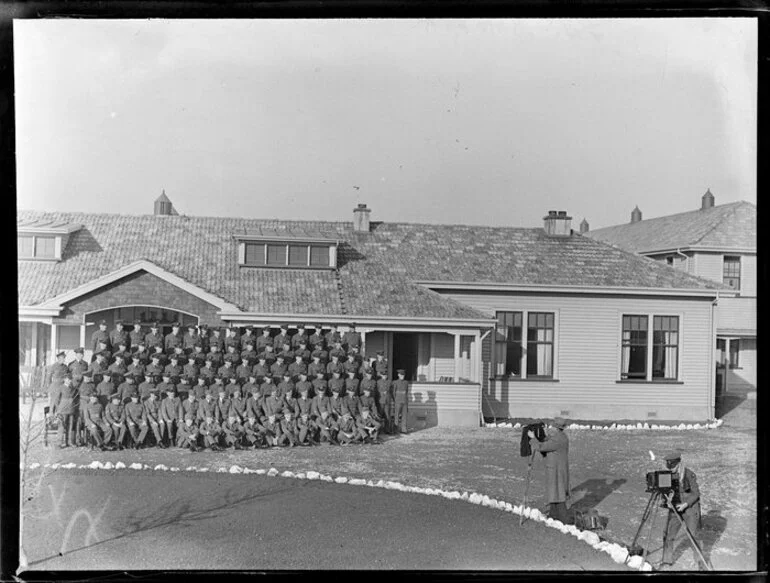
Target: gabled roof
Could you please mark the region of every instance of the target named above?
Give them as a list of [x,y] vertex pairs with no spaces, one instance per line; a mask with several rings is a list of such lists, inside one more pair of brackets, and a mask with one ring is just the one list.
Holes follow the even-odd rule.
[[586,235],[597,240],[606,242],[636,253],[646,253],[665,250],[697,248],[737,249],[756,249],[756,206],[746,201],[732,203],[625,224],[612,226],[589,231]]
[[[60,263],[18,261],[19,305],[34,306],[143,259],[245,312],[266,313],[464,319],[485,319],[489,316],[414,283],[422,280],[642,288],[699,290],[723,289],[719,284],[689,275],[653,261],[579,235],[558,238],[547,236],[542,229],[534,229],[395,223],[372,223],[371,233],[354,232],[352,222],[289,221],[211,217],[59,213],[20,211],[17,219],[80,222],[84,227],[72,235]],[[322,233],[339,241],[337,270],[250,268],[237,265],[237,234],[276,230]]]

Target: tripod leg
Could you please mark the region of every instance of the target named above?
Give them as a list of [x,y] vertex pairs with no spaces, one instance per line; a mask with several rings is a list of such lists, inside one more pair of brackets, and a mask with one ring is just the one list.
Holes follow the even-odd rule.
[[661,495],[658,491],[657,493],[654,493],[653,504],[651,514],[650,526],[647,537],[643,553],[643,560],[646,562],[647,557],[655,521],[656,519],[659,508],[658,507],[658,502]]
[[673,506],[670,501],[668,503],[669,509],[673,511],[683,528],[688,539],[696,553],[708,570],[713,571],[713,567],[710,562],[705,558],[699,545],[695,539],[689,527],[686,522],[676,510]]
[[640,524],[632,542],[631,547],[635,547],[641,533],[646,522],[648,518],[653,504],[657,497],[654,491],[649,498],[641,519]]

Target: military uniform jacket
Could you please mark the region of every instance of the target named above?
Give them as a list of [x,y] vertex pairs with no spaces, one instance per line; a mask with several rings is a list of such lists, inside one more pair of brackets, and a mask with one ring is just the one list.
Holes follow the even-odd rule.
[[229,413],[231,402],[230,398],[225,397],[224,399],[218,398],[216,402],[216,406],[214,418],[219,421],[226,420]]
[[59,390],[56,408],[57,413],[64,415],[72,415],[77,414],[79,402],[78,391],[73,385],[67,386],[66,384],[62,384]]
[[215,419],[210,423],[203,419],[198,426],[198,430],[201,434],[206,435],[217,435],[221,433],[222,429],[221,425]]
[[313,409],[313,399],[300,397],[295,400],[295,409],[294,407],[295,415],[298,416],[305,415],[309,417],[312,413]]
[[240,336],[239,341],[239,346],[241,350],[246,350],[247,344],[250,343],[252,344],[252,347],[256,346],[256,342],[257,338],[254,334],[247,331],[247,332]]
[[161,401],[160,412],[161,418],[165,421],[178,420],[181,416],[181,403],[179,397],[167,397]]
[[235,378],[236,374],[234,368],[225,364],[218,369],[217,374],[225,379]]
[[127,369],[127,373],[136,376],[138,375],[143,377],[145,375],[145,371],[146,367],[140,363],[136,364],[132,364],[128,365]]
[[246,413],[248,417],[252,417],[257,420],[261,419],[263,415],[262,407],[261,402],[261,398],[257,397],[251,397],[246,400]]
[[289,381],[283,381],[278,384],[279,394],[280,397],[285,399],[288,394],[289,397],[293,396],[295,390],[295,386],[293,382]]
[[141,403],[136,403],[130,402],[125,406],[124,410],[125,420],[133,423],[137,425],[142,424],[145,420],[145,409]]
[[330,414],[332,411],[330,400],[330,397],[323,395],[316,395],[312,400],[311,409],[311,413],[315,418],[320,418],[324,412]]
[[394,398],[396,402],[403,402],[408,401],[408,393],[409,385],[407,380],[396,379],[392,384],[394,394]]
[[292,415],[296,415],[297,407],[297,401],[294,397],[288,396],[287,398],[285,395],[284,400],[284,411],[283,409],[284,415],[288,410]]
[[388,363],[386,359],[376,360],[372,363],[372,367],[376,373],[378,377],[381,376],[387,376],[388,370]]
[[241,389],[243,397],[247,399],[255,393],[260,396],[260,390],[259,385],[255,383],[248,382],[243,385]]
[[382,378],[376,381],[377,392],[376,393],[380,403],[390,403],[393,399],[393,387],[391,381],[386,378]]
[[291,347],[291,342],[290,337],[286,334],[277,334],[273,339],[273,346],[276,351],[281,350],[284,344],[288,342]]
[[192,391],[195,395],[197,400],[200,401],[204,399],[208,388],[204,381],[203,385],[199,383],[192,388]]
[[344,401],[344,398],[339,396],[335,397],[333,393],[329,400],[330,408],[332,412],[340,416],[348,412],[348,409]]
[[192,334],[192,336],[189,332],[184,334],[182,341],[182,345],[183,349],[188,350],[193,350],[195,344],[200,343],[200,336],[196,333]]
[[355,359],[351,360],[347,360],[342,364],[344,372],[345,372],[346,376],[348,372],[351,371],[357,374],[359,370],[359,366],[358,361],[357,363]]
[[132,394],[136,391],[137,387],[134,383],[124,382],[119,385],[118,390],[120,397],[121,401],[123,401],[130,398],[131,394]]
[[65,363],[56,362],[49,366],[47,372],[47,378],[49,384],[56,382],[61,382],[64,377],[69,371],[68,367]]
[[372,395],[376,394],[377,386],[377,382],[373,379],[368,379],[364,378],[360,383],[359,394],[362,394],[364,389],[367,388],[370,390]]
[[224,364],[224,356],[221,352],[217,351],[218,352],[211,352],[206,355],[206,360],[212,362],[212,367],[216,370]]
[[148,350],[152,351],[155,346],[163,346],[164,342],[162,336],[158,333],[153,333],[151,332],[145,335],[145,344]]
[[227,398],[232,398],[232,397],[236,390],[236,389],[240,392],[241,388],[234,376],[229,380],[234,382],[229,382],[226,386],[226,394]]
[[113,424],[119,424],[123,422],[124,418],[124,410],[122,404],[117,404],[111,403],[107,405],[104,411],[104,418],[108,423]]
[[[216,369],[208,365],[203,367],[199,371],[199,376],[204,378],[210,383],[213,378],[217,373]],[[212,361],[207,361],[210,362]]]
[[344,368],[342,363],[333,361],[327,364],[326,371],[328,375],[332,375],[335,372],[339,372],[340,374],[344,374]]
[[239,352],[239,356],[241,360],[246,359],[249,366],[251,366],[257,359],[257,353],[253,349],[251,350],[245,348]]
[[145,419],[149,422],[153,422],[157,423],[161,419],[160,414],[160,404],[157,400],[153,400],[148,398],[143,404],[145,411]]
[[182,369],[182,373],[190,377],[197,377],[199,374],[199,367],[193,362],[188,362]]
[[85,413],[85,409],[90,401],[89,400],[90,395],[96,393],[96,388],[92,382],[83,381],[78,389],[80,400],[80,406],[81,412]]
[[127,371],[124,361],[118,360],[109,366],[107,370],[109,373],[114,375],[117,374],[121,375],[125,375]]
[[183,421],[188,414],[193,415],[193,419],[197,419],[198,415],[199,403],[200,403],[197,399],[193,401],[189,399],[183,400],[181,405],[182,409],[180,417]]
[[210,336],[208,340],[209,349],[210,351],[213,346],[217,346],[220,354],[224,352],[225,348],[225,344],[224,339],[221,335],[215,333]]
[[144,332],[140,329],[139,331],[133,330],[129,332],[129,340],[131,348],[135,348],[139,343],[144,341],[145,336]]
[[97,360],[89,364],[88,370],[95,374],[104,374],[107,370],[107,365],[104,360]]
[[120,362],[127,367],[132,361],[132,356],[128,351],[124,350],[117,350],[112,354],[113,362]]
[[291,375],[294,379],[298,378],[300,374],[307,374],[308,370],[307,369],[307,365],[303,362],[298,363],[294,362],[289,366],[288,370]]
[[329,350],[329,357],[332,358],[336,356],[341,364],[347,359],[347,354],[343,347],[339,348],[335,347]]
[[230,409],[227,416],[232,416],[236,417],[239,421],[243,421],[247,416],[247,400],[242,397],[235,397],[231,400]]
[[325,338],[320,332],[316,332],[308,337],[308,346],[311,347],[317,346],[319,344],[324,347],[325,343]]
[[264,351],[265,346],[269,345],[273,347],[273,341],[272,337],[268,334],[267,336],[263,335],[256,338],[255,345],[255,349],[258,354]]
[[70,362],[67,368],[72,376],[73,380],[77,382],[82,379],[83,374],[89,369],[89,365],[84,359],[78,360],[77,359]]
[[360,416],[360,406],[358,397],[351,394],[343,397],[343,411],[345,411],[353,417],[355,418]]
[[327,347],[332,347],[337,342],[342,342],[342,336],[339,332],[331,331],[326,334],[325,339]]
[[283,414],[285,403],[280,397],[274,397],[271,395],[264,398],[262,402],[262,408],[263,414],[262,421],[267,421],[269,417],[273,415],[277,417]]
[[314,362],[309,364],[307,373],[309,378],[315,379],[318,372],[322,372],[322,373],[326,374],[326,367],[323,363],[319,362]]
[[236,372],[236,377],[242,379],[247,379],[251,375],[252,371],[252,366],[242,364],[237,367]]
[[300,381],[295,384],[295,392],[299,395],[303,389],[308,391],[308,397],[311,394],[313,387],[312,383],[306,380],[304,381]]
[[111,381],[101,381],[96,387],[96,391],[98,396],[109,398],[115,391],[115,387]]
[[329,352],[323,349],[316,349],[311,352],[311,357],[314,359],[317,355],[322,365],[323,364],[325,367],[328,362],[329,358]]
[[138,389],[140,394],[140,398],[143,400],[149,397],[150,393],[156,390],[156,386],[155,383],[146,381],[139,384]]
[[194,362],[198,367],[202,366],[206,359],[206,354],[201,347],[194,347],[193,351],[189,355],[190,362]]
[[145,365],[145,366],[149,363],[150,359],[150,353],[145,347],[141,347],[141,350],[138,348],[133,352],[132,357],[138,357],[141,364]]
[[270,372],[273,377],[278,377],[282,378],[284,374],[288,369],[287,365],[285,363],[281,363],[275,362],[270,367]]
[[178,346],[182,346],[182,339],[181,335],[171,332],[165,336],[164,341],[164,347],[166,351],[174,348]]
[[212,419],[216,419],[217,413],[217,401],[213,399],[204,399],[199,402],[197,413],[199,419],[204,420],[208,417],[211,417]]
[[345,388],[346,394],[350,394],[359,395],[359,388],[362,381],[356,378],[349,378],[345,380]]
[[130,346],[130,337],[129,332],[124,329],[121,330],[113,329],[109,334],[110,343],[113,348],[117,348],[120,343],[124,342],[127,347]]
[[172,378],[181,376],[183,369],[179,364],[173,365],[174,364],[169,364],[164,368],[163,373],[171,376]]
[[363,410],[368,410],[372,416],[376,416],[377,412],[376,403],[374,397],[370,395],[370,396],[363,395],[358,398],[359,409],[362,413]]
[[104,408],[101,403],[97,402],[93,403],[89,403],[86,407],[84,417],[87,423],[92,423],[97,425],[101,425],[103,421],[104,413]]
[[163,394],[164,396],[167,391],[171,390],[176,392],[176,385],[171,382],[165,383],[167,382],[162,382],[157,385],[157,390]]
[[159,363],[158,365],[151,363],[145,367],[145,374],[149,374],[155,377],[162,375],[164,369]]
[[91,341],[92,351],[95,352],[97,351],[100,342],[106,344],[107,349],[111,349],[110,335],[107,331],[97,330],[91,335]]
[[348,331],[344,334],[343,339],[343,345],[348,347],[348,350],[354,346],[360,348],[361,344],[361,337],[360,333]]

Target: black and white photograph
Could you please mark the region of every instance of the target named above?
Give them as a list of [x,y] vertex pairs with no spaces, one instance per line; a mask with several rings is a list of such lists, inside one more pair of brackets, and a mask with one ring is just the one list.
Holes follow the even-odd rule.
[[20,18],[13,21],[19,389],[19,573],[86,571],[233,571],[718,572],[759,571],[757,480],[757,199],[758,18],[746,17],[607,18]]

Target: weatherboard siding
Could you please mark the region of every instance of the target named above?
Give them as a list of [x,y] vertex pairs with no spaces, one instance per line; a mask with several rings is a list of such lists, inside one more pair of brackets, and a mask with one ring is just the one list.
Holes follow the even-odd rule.
[[478,427],[480,423],[480,392],[478,384],[468,383],[449,384],[445,383],[410,383],[409,397],[409,425],[416,429],[438,425],[461,425]]
[[718,299],[717,312],[717,333],[722,334],[729,335],[730,331],[740,331],[744,333],[748,333],[752,332],[756,335],[757,323],[757,302],[755,297],[722,297]]
[[757,296],[757,260],[756,255],[742,255],[741,266],[741,296]]
[[453,379],[455,370],[454,351],[454,336],[443,333],[433,333],[431,343],[431,360],[433,372],[433,380],[438,380],[443,376],[447,376]]
[[723,254],[719,253],[705,253],[699,252],[694,254],[693,259],[694,265],[692,274],[698,276],[721,283],[723,278]]
[[[453,291],[445,294],[492,316],[498,311],[546,311],[555,313],[554,380],[490,380],[492,346],[490,334],[483,343],[484,368],[482,402],[484,414],[502,417],[551,417],[559,415],[585,419],[706,419],[712,415],[710,379],[713,340],[711,329],[711,303],[709,299],[631,296],[501,293],[476,293]],[[620,383],[621,323],[623,314],[680,315],[680,339],[679,384],[659,383]]]
[[734,369],[728,369],[727,374],[727,389],[728,393],[732,392],[747,391],[755,390],[757,385],[757,378],[756,374],[757,366],[757,360],[756,339],[748,339],[740,338],[739,363],[739,367]]

